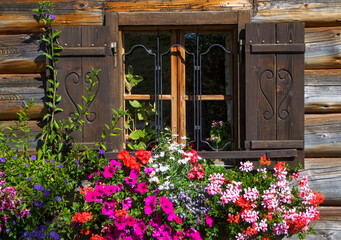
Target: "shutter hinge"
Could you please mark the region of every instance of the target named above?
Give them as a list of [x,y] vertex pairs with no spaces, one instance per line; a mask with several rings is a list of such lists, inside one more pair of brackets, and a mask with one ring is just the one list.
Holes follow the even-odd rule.
[[117,65],[117,43],[115,42],[111,42],[111,48],[113,53],[114,61],[114,66],[116,69]]
[[241,39],[239,40],[240,52],[242,52],[244,43],[243,39]]

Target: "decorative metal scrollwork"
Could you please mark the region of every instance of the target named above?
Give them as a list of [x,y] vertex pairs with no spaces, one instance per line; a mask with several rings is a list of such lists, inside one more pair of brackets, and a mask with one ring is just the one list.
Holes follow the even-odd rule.
[[81,85],[80,77],[76,72],[72,72],[68,74],[65,79],[65,84],[66,94],[72,104],[74,108],[74,111],[69,113],[69,117],[78,119],[76,112],[78,112],[78,107],[76,101],[70,92],[72,88],[73,90],[77,85],[80,89]]
[[[95,84],[92,90],[94,90],[94,96],[92,100],[92,101],[88,107],[89,111],[89,113],[90,114],[86,115],[86,119],[90,122],[92,122],[96,119],[97,115],[95,112],[91,112],[91,107],[97,95],[100,88],[100,82],[98,78],[98,76],[97,75],[95,81],[97,81],[97,84]],[[85,83],[89,84],[90,82],[87,76],[89,76],[90,72],[87,72],[85,76]]]
[[[279,106],[278,107],[278,116],[283,120],[289,117],[289,110],[283,106],[286,99],[289,95],[290,91],[292,87],[292,75],[289,71],[285,69],[280,69],[277,74],[278,78],[277,77],[278,81],[282,81],[285,83],[283,84],[286,88],[286,91],[283,98],[280,102]],[[278,86],[278,83],[277,84]]]
[[265,89],[264,85],[266,84],[266,81],[274,81],[274,74],[272,70],[268,69],[266,69],[261,73],[259,81],[259,85],[262,95],[268,104],[269,109],[263,112],[263,118],[266,120],[270,120],[274,115],[274,108],[272,104],[269,99],[269,96],[265,93]]

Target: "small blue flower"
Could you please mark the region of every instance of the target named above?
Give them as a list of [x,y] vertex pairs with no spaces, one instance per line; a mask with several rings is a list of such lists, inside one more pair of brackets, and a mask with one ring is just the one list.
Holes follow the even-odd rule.
[[44,231],[48,228],[44,225],[40,225],[39,228],[40,230]]
[[36,184],[34,186],[35,191],[36,190],[40,190],[40,185]]
[[64,166],[62,164],[57,164],[59,165],[56,167],[61,168]]
[[46,190],[45,192],[44,190],[44,196],[50,196],[50,192]]
[[58,240],[60,239],[60,235],[56,233],[53,231],[52,232],[51,230],[50,235],[53,239]]
[[9,229],[8,227],[6,230],[7,233],[11,231],[10,227]]
[[66,179],[63,180],[65,181],[63,182],[68,183],[68,180]]
[[44,162],[48,162],[48,159],[45,159]]
[[35,202],[34,200],[34,205],[38,207],[41,206],[42,203],[38,200],[36,200]]
[[30,177],[28,177],[27,180],[30,181],[33,179]]
[[60,201],[58,202],[62,201],[62,198],[60,196],[58,196],[56,197],[57,201]]
[[25,102],[23,102],[21,103],[22,107],[25,107],[26,106]]
[[46,189],[42,186],[40,186],[39,190],[42,191],[44,191]]
[[99,154],[103,155],[105,153],[103,149],[100,149],[99,152]]
[[54,160],[50,160],[52,161],[50,162],[54,164],[56,162]]
[[78,166],[79,165],[79,161],[75,160],[75,162]]
[[18,176],[21,176],[21,173],[19,173]]
[[17,156],[15,156],[14,155],[13,160],[16,160],[17,158]]
[[29,166],[28,162],[26,165],[25,163],[25,167],[28,168]]
[[6,161],[7,160],[3,157],[1,157],[0,160],[0,162],[5,163]]
[[36,160],[37,159],[36,155],[32,155],[31,158],[32,160]]

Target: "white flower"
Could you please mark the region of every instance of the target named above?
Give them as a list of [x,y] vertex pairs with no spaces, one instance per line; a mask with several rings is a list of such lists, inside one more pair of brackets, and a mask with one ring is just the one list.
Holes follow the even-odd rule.
[[169,166],[167,165],[163,166],[162,164],[160,167],[160,171],[163,172],[167,171],[168,169],[169,171]]
[[152,177],[149,181],[151,182],[155,182],[159,184],[160,182],[157,176]]
[[161,152],[160,155],[162,157],[164,157],[165,153],[163,152]]
[[182,140],[186,140],[188,138],[186,136],[182,136],[181,138]]

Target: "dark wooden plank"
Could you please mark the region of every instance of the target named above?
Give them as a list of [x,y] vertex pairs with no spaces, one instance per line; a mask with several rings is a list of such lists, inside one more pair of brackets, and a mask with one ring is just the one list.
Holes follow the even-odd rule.
[[339,25],[341,17],[341,2],[338,0],[297,0],[288,2],[288,0],[258,0],[255,4],[255,13],[256,13],[252,19],[253,22],[291,22],[293,21],[304,22],[308,25],[314,25],[312,26],[320,25],[325,24],[323,25],[332,24]]
[[[305,169],[301,171],[302,175],[309,176],[309,184],[311,188],[316,191],[320,190],[325,197],[324,206],[341,206],[341,158],[305,158]],[[334,218],[338,215],[334,214]],[[341,218],[341,214],[337,216]]]
[[21,109],[21,103],[25,100],[29,102],[31,98],[34,98],[33,106],[28,113],[28,117],[32,119],[41,119],[45,113],[44,104],[44,100],[45,96],[44,91],[44,85],[43,80],[46,77],[39,74],[15,75],[17,74],[8,74],[4,75],[0,75],[0,120],[19,119],[17,114]]
[[275,44],[253,44],[249,47],[251,47],[251,52],[254,53],[304,53],[305,49],[305,45],[303,44],[283,44],[277,43]]
[[131,12],[127,13],[123,12],[119,14],[119,26],[130,25],[146,26],[161,25],[172,25],[170,26],[179,25],[220,25],[237,24],[238,17],[237,12],[189,12],[185,13],[179,12],[174,12],[170,13],[166,12],[141,12],[135,13]]
[[106,52],[106,48],[104,47],[73,47],[75,48],[68,47],[64,47],[60,55],[61,57],[70,56],[105,56]]
[[341,43],[340,39],[341,31],[341,27],[322,27],[320,28],[307,28],[305,37],[306,39],[306,47],[305,60],[306,68],[312,69],[315,68],[341,68],[341,64],[340,60],[341,56]]
[[305,114],[305,153],[307,157],[337,157],[341,156],[341,114]]
[[21,34],[23,35],[0,36],[0,74],[7,73],[39,73],[45,71],[45,58],[42,54],[40,43],[39,36],[35,35],[31,35]]
[[[283,54],[277,54],[276,65],[277,71],[276,82],[276,102],[275,106],[276,110],[276,128],[277,140],[304,140],[304,56],[303,51],[299,53]],[[287,44],[293,43],[294,44],[304,44],[304,25],[299,23],[282,23],[276,25],[276,35],[277,37],[276,42]]]
[[[275,108],[276,98],[275,67],[275,54],[251,54],[247,46],[245,59],[246,63],[245,106],[246,128],[245,132],[246,136],[246,140],[276,140],[276,121]],[[259,24],[246,24],[246,44],[260,44],[263,42],[274,44],[276,40],[275,24],[270,23],[265,25]]]
[[253,149],[279,149],[292,148],[296,148],[303,149],[304,145],[304,144],[303,140],[251,140],[250,143],[250,148]]

